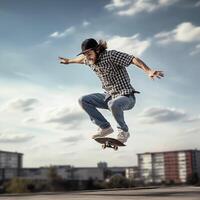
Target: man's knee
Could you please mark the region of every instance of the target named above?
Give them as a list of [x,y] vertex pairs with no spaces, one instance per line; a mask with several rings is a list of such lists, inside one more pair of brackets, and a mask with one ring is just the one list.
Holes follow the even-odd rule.
[[86,103],[88,102],[89,96],[90,95],[83,95],[85,96],[81,96],[78,100],[79,103],[81,107]]
[[86,99],[85,95],[80,97],[79,96],[78,102],[81,107],[83,107],[84,102],[85,104]]
[[108,102],[108,106],[110,110],[114,110],[119,108],[119,106],[117,102],[118,101],[112,101],[112,100]]

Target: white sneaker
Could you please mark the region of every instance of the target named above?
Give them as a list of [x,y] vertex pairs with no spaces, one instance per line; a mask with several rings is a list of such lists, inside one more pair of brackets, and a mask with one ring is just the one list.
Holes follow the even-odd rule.
[[104,137],[114,132],[114,131],[111,126],[109,127],[104,129],[98,128],[97,133],[98,134],[93,135],[92,138],[94,139],[98,137]]
[[130,136],[129,132],[126,132],[122,130],[119,130],[119,134],[117,136],[117,140],[118,140],[123,143],[127,142],[127,140]]

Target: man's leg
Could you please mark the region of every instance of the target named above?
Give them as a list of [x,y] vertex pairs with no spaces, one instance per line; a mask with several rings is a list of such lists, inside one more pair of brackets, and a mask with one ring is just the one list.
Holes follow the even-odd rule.
[[104,129],[110,127],[110,124],[104,117],[97,109],[98,108],[104,109],[108,109],[108,106],[106,101],[105,100],[105,94],[103,93],[92,93],[94,94],[85,95],[80,98],[79,99],[79,103],[84,110],[86,111],[90,118],[92,122],[98,126],[102,129]]
[[120,130],[118,131],[124,133],[128,133],[127,139],[129,137],[128,128],[128,127],[124,119],[124,110],[129,110],[134,107],[135,103],[135,96],[130,96],[128,97],[124,96],[120,96],[116,98],[111,100],[108,102],[108,106],[118,125],[117,128]]

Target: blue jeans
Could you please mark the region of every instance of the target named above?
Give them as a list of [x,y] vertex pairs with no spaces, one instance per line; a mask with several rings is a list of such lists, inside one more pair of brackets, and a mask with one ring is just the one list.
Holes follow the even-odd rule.
[[124,120],[124,110],[129,110],[133,108],[135,104],[136,100],[134,95],[128,97],[126,96],[119,96],[114,99],[106,99],[106,94],[104,93],[92,93],[94,94],[85,95],[80,98],[79,99],[79,103],[89,116],[92,122],[101,128],[107,128],[111,126],[110,124],[105,118],[97,109],[97,108],[110,110],[115,119],[117,123],[117,128],[122,130],[124,131],[128,131],[128,127]]

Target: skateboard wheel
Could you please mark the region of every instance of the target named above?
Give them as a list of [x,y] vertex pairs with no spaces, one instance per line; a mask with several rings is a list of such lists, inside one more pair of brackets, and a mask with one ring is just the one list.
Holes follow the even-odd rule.
[[106,148],[106,144],[102,144],[102,149],[105,149]]
[[118,150],[118,146],[114,146],[114,150],[117,151]]

